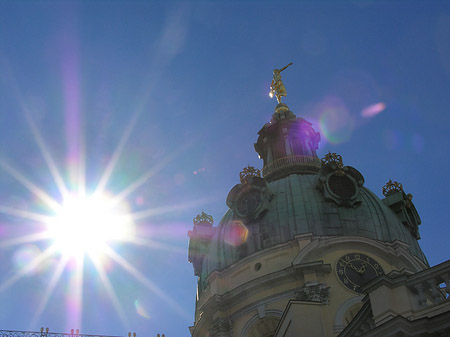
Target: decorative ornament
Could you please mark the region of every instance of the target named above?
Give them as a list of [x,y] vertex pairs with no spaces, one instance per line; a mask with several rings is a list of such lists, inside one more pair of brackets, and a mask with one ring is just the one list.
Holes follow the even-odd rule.
[[42,337],[46,337],[49,331],[49,330],[48,326],[45,330],[45,331],[44,333],[44,329],[42,326],[40,330],[41,334],[40,336]]
[[343,170],[344,165],[343,164],[342,156],[338,154],[329,152],[321,159],[322,164],[325,165],[330,164],[330,166],[334,167],[336,171],[337,174],[342,176],[345,174]]
[[328,304],[329,301],[330,289],[326,284],[315,282],[306,282],[304,287],[298,289],[295,293],[297,300],[302,301],[313,302],[317,302],[323,304]]
[[248,167],[244,168],[240,174],[240,179],[241,183],[234,186],[229,193],[227,197],[226,204],[234,211],[238,218],[247,220],[255,220],[268,210],[269,204],[274,195],[270,190],[266,181],[261,176],[261,171],[249,165]]
[[412,201],[413,195],[410,193],[409,192],[406,196],[406,205],[409,209],[410,208],[413,206]]
[[226,337],[231,336],[232,328],[231,323],[228,319],[224,319],[220,318],[214,321],[210,329],[209,330],[209,335],[212,337]]
[[197,215],[193,220],[194,225],[198,225],[203,223],[207,223],[208,224],[213,225],[214,221],[212,216],[210,215],[209,215],[202,210],[202,213]]
[[418,227],[421,223],[420,217],[412,201],[413,197],[411,193],[406,194],[403,188],[402,184],[395,181],[389,180],[386,184],[382,189],[383,194],[385,197],[383,200],[384,203],[392,209],[399,219],[407,228],[410,232],[416,239],[420,238]]
[[[382,191],[383,195],[386,196],[387,196],[395,192],[400,191],[398,192],[403,192],[403,188],[402,184],[396,181],[392,181],[391,179],[383,186]],[[411,201],[412,199],[412,195],[408,194],[411,196],[410,199]]]
[[249,179],[252,177],[261,177],[261,171],[258,169],[249,165],[250,166],[245,167],[240,173],[240,180],[242,184],[248,183]]
[[291,62],[286,66],[281,69],[274,69],[273,72],[273,79],[271,83],[269,95],[272,99],[275,95],[279,104],[281,103],[281,98],[282,96],[286,97],[287,96],[286,89],[282,81],[281,74],[281,72],[285,70],[288,67],[294,63]]
[[322,166],[319,172],[316,186],[323,194],[326,200],[333,201],[337,206],[355,207],[361,204],[362,200],[360,194],[361,189],[364,184],[364,178],[360,172],[351,166],[344,166],[341,155],[329,152],[321,160]]

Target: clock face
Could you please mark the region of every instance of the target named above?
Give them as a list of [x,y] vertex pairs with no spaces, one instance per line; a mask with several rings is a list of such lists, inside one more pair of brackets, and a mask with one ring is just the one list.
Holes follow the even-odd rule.
[[380,275],[384,273],[380,264],[374,259],[362,253],[350,253],[341,257],[336,264],[336,272],[338,277],[342,284],[350,290],[360,294],[364,293],[361,288],[361,286]]
[[261,203],[261,194],[259,191],[253,190],[246,194],[239,200],[237,205],[237,209],[240,214],[241,215],[245,217],[252,215],[257,210]]

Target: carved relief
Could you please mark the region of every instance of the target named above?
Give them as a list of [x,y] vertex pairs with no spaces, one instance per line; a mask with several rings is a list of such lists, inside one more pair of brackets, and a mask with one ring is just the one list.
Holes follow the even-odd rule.
[[221,319],[216,319],[209,330],[209,333],[210,337],[231,337],[232,333],[232,328],[231,323],[228,319],[224,319],[220,318]]
[[319,172],[317,183],[317,187],[323,194],[326,200],[331,201],[339,206],[354,207],[358,206],[362,202],[359,192],[364,183],[364,179],[361,173],[353,167],[343,165],[342,158],[341,156],[334,153],[328,153],[322,160],[322,167]]
[[326,284],[315,282],[307,282],[303,287],[298,289],[295,293],[297,300],[311,302],[316,302],[324,304],[328,304],[329,301],[330,289]]
[[240,174],[241,184],[235,185],[229,193],[227,199],[226,203],[234,212],[239,218],[250,220],[259,218],[268,208],[270,202],[274,195],[270,190],[266,181],[260,177],[260,170],[250,167],[244,169]]

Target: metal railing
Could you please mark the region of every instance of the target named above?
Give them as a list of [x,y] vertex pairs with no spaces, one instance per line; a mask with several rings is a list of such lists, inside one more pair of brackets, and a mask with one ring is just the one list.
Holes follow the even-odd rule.
[[268,176],[276,170],[283,167],[298,166],[302,166],[302,167],[311,169],[316,170],[320,169],[321,165],[320,159],[316,157],[304,156],[300,156],[296,155],[294,156],[289,156],[277,159],[274,161],[266,165],[262,170],[263,177]]
[[[49,332],[49,328],[41,328],[40,332],[26,331],[18,331],[0,330],[0,337],[124,337],[122,336],[114,336],[96,335],[80,334],[78,329],[74,330],[72,329],[70,333],[61,333]],[[129,332],[127,337],[136,337],[136,333]]]

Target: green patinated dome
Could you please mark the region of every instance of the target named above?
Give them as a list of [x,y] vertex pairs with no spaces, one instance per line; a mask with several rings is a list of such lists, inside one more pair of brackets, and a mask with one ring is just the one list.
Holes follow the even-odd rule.
[[305,119],[295,117],[286,104],[279,104],[276,108],[271,120],[259,132],[259,137],[255,147],[264,163],[261,178],[260,171],[250,167],[245,169],[241,176],[241,183],[232,188],[227,198],[228,210],[216,228],[212,224],[196,225],[191,233],[189,260],[193,263],[195,274],[200,277],[199,287],[201,292],[207,276],[212,272],[221,270],[241,259],[264,249],[293,240],[298,234],[311,233],[316,236],[357,236],[387,242],[398,240],[407,244],[411,252],[426,264],[426,259],[417,241],[419,237],[417,228],[420,223],[420,219],[411,201],[412,195],[407,195],[401,190],[390,189],[382,201],[364,185],[364,177],[355,168],[343,165],[341,156],[329,153],[321,161],[316,154],[320,136]]
[[311,233],[317,236],[359,236],[381,241],[391,242],[397,240],[407,243],[412,253],[426,263],[426,259],[416,239],[393,211],[369,189],[363,187],[359,192],[361,203],[355,207],[338,206],[326,200],[322,192],[317,189],[318,175],[309,175],[293,174],[267,184],[274,195],[266,212],[260,219],[246,222],[245,225],[249,232],[246,242],[239,245],[230,244],[228,238],[236,236],[234,222],[238,217],[231,208],[221,220],[210,242],[208,251],[203,262],[202,275],[206,276],[215,270],[221,270],[244,257],[269,247],[292,240],[296,234]]

